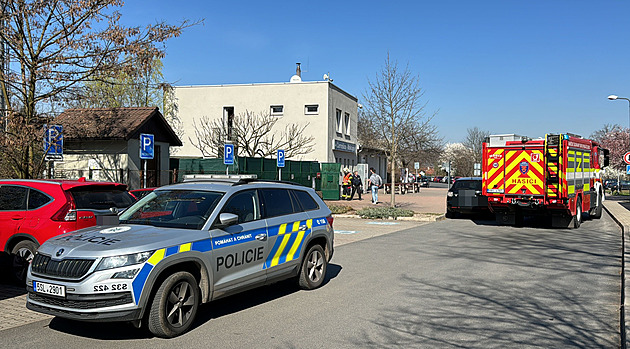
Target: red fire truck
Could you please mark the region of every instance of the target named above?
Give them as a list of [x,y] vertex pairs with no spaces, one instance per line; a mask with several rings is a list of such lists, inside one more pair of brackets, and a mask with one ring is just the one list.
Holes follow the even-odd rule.
[[492,135],[484,140],[482,166],[483,176],[482,193],[487,196],[490,209],[495,213],[497,221],[501,224],[522,225],[524,215],[543,215],[551,218],[552,227],[578,228],[583,219],[583,212],[588,212],[591,218],[600,218],[602,213],[602,202],[605,198],[604,191],[600,178],[600,172],[608,163],[608,150],[604,149],[597,142],[572,134],[547,134],[544,139],[532,139],[511,134],[507,135]]

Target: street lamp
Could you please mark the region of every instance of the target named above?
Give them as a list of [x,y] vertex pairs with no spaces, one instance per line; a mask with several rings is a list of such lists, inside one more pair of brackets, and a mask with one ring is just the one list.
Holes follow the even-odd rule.
[[607,98],[610,100],[614,100],[621,99],[625,100],[629,102],[629,128],[630,126],[630,98],[620,97],[616,95],[609,95]]

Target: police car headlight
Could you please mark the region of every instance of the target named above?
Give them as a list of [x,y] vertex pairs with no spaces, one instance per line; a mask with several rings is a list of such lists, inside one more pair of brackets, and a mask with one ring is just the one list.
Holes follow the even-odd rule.
[[104,270],[128,266],[143,263],[149,259],[153,253],[153,251],[147,251],[149,252],[144,252],[132,254],[116,256],[108,257],[103,258],[96,269],[96,271]]
[[447,194],[448,197],[453,197],[453,192],[449,191]]

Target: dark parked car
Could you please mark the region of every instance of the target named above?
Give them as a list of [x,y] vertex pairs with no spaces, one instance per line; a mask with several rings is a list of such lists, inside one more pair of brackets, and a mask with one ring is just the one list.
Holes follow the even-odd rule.
[[605,188],[610,190],[613,192],[624,190],[630,190],[630,181],[625,180],[621,180],[618,185],[617,180],[608,180],[604,185]]
[[604,188],[610,190],[611,190],[617,186],[617,179],[606,179],[604,182]]
[[419,185],[421,187],[429,187],[429,178],[425,176],[418,176],[416,179],[416,181]]
[[447,193],[447,208],[446,217],[452,218],[462,213],[485,213],[489,212],[488,204],[488,200],[486,196],[482,195],[482,181],[481,177],[463,177],[458,179],[451,187]]
[[620,183],[620,185],[614,185],[613,190],[629,190],[630,188],[630,181],[625,180],[621,180]]

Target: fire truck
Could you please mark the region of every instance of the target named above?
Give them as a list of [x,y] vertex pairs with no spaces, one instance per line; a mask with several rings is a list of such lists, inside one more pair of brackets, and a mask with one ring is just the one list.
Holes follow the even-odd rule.
[[600,172],[609,162],[608,150],[603,148],[597,142],[569,133],[564,134],[547,134],[544,139],[533,139],[512,134],[488,136],[483,142],[482,181],[482,194],[487,196],[490,210],[494,212],[498,223],[512,225],[523,225],[523,216],[540,215],[550,218],[553,227],[578,228],[583,220],[583,212],[588,212],[591,218],[600,218],[602,213],[602,202],[605,198],[604,191],[600,177]]

